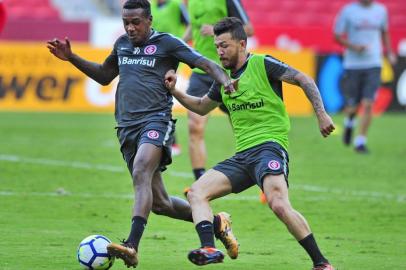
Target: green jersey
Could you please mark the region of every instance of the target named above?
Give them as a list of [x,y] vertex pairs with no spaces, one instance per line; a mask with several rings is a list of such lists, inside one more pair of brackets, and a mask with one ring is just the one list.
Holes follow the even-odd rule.
[[[193,47],[203,55],[219,64],[220,62],[217,54],[213,36],[204,36],[200,33],[202,25],[213,25],[225,17],[238,17],[245,25],[248,21],[248,17],[239,1],[223,0],[188,0],[188,9],[190,17],[190,21],[192,28]],[[192,71],[199,73],[204,73],[201,69],[195,69]]]
[[288,145],[288,133],[290,129],[290,121],[284,104],[282,99],[273,88],[269,81],[264,61],[266,55],[257,55],[253,54],[248,60],[247,66],[243,73],[239,76],[238,90],[230,95],[225,93],[223,87],[221,87],[221,95],[222,101],[229,111],[232,124],[236,139],[236,146],[237,152],[239,152],[268,141],[275,141],[287,149]]
[[[182,14],[181,4],[182,6],[181,0],[168,0],[163,6],[158,6],[157,0],[151,0],[151,11],[153,18],[152,27],[156,30],[160,32],[166,32],[174,35],[177,37],[182,37],[186,29],[186,24],[189,22],[182,22],[182,18],[188,16]],[[189,18],[184,18],[187,20]]]

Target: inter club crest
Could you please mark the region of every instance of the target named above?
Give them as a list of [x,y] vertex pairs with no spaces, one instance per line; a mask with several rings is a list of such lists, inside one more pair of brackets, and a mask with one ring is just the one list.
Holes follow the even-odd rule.
[[154,54],[157,50],[157,46],[155,45],[149,45],[145,47],[144,52],[145,54],[150,55]]
[[159,138],[159,134],[158,132],[154,130],[150,130],[149,132],[148,130],[147,136],[148,138],[153,139],[157,139]]
[[270,162],[269,160],[268,167],[272,170],[279,170],[281,166],[279,162],[275,160],[271,160]]

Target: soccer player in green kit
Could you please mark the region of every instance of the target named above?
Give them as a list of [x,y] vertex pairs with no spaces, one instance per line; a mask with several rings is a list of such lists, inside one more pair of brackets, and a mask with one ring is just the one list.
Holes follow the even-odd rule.
[[[253,34],[253,29],[245,12],[239,0],[189,0],[187,5],[190,17],[190,25],[187,32],[191,34],[190,38],[193,39],[193,47],[203,55],[213,61],[220,63],[213,44],[214,40],[213,25],[224,17],[237,17],[243,22],[246,33],[250,36]],[[208,117],[199,115],[193,112],[188,111],[189,153],[194,176],[196,181],[205,171],[207,155],[204,138],[204,132]],[[207,73],[199,69],[194,69],[190,79],[187,91],[189,95],[201,97],[208,93],[213,81]],[[185,194],[189,191],[186,187]],[[185,40],[189,40],[186,35]]]
[[[151,13],[153,17],[152,25],[153,29],[160,32],[164,32],[169,33],[184,40],[188,35],[186,30],[190,23],[188,12],[186,7],[181,0],[150,0],[151,8]],[[180,146],[177,141],[177,137],[174,133],[174,141],[172,145],[172,156],[180,155],[181,151]]]
[[201,243],[201,247],[190,252],[187,258],[195,264],[202,265],[223,262],[224,254],[214,246],[213,215],[208,201],[233,193],[238,193],[256,184],[263,190],[270,208],[283,223],[312,259],[314,270],[333,270],[334,268],[321,253],[305,218],[291,206],[288,195],[288,132],[290,128],[289,119],[282,98],[282,81],[300,86],[304,90],[314,109],[322,136],[327,137],[335,128],[330,116],[326,113],[317,87],[313,79],[270,56],[251,54],[246,51],[246,37],[241,21],[235,18],[225,18],[214,26],[215,44],[223,67],[230,71],[236,91],[230,92],[217,83],[213,83],[209,93],[200,98],[189,95],[175,89],[176,75],[170,70],[165,77],[165,83],[172,95],[178,99],[180,103],[190,110],[202,115],[206,114],[222,103],[228,108],[236,140],[237,152],[234,156],[219,163],[195,182],[188,193],[188,199],[191,205],[193,218]]
[[181,0],[150,0],[151,8],[151,12],[154,19],[152,23],[152,26],[156,31],[170,33],[177,37],[184,39],[184,35],[186,34],[186,30],[190,23],[188,12],[186,7]]

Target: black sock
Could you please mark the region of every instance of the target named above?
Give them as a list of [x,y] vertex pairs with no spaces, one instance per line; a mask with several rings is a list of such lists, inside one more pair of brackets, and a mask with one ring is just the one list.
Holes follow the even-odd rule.
[[197,169],[193,169],[193,173],[195,177],[195,180],[198,180],[205,172],[205,168],[195,168]]
[[328,261],[321,253],[319,249],[312,233],[311,233],[303,239],[299,241],[300,245],[304,248],[311,258],[313,262],[314,266],[316,266],[324,263],[328,263]]
[[146,225],[147,224],[147,220],[144,218],[140,216],[134,216],[132,219],[131,231],[126,241],[127,242],[132,244],[137,251],[138,251],[138,246],[143,233]]
[[205,220],[203,221],[202,221],[196,225],[196,230],[199,236],[201,244],[201,247],[215,247],[214,240],[213,224],[209,221]]
[[219,233],[220,219],[218,215],[214,215],[213,222],[213,228],[214,234],[217,239],[220,237]]

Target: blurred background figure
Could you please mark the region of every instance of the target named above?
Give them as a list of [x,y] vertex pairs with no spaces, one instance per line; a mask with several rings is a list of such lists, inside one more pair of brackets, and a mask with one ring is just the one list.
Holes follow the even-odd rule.
[[345,5],[339,13],[337,19],[334,30],[336,39],[339,44],[345,47],[344,60],[343,92],[345,99],[345,107],[344,111],[346,115],[344,124],[345,128],[343,135],[343,141],[345,145],[350,145],[355,124],[355,117],[361,104],[363,108],[363,112],[360,124],[359,135],[355,138],[354,143],[355,151],[359,153],[368,153],[367,145],[367,134],[372,118],[372,108],[376,92],[380,86],[381,82],[382,50],[382,41],[384,45],[386,56],[393,65],[396,61],[396,57],[392,51],[390,39],[388,31],[388,14],[384,5],[370,0],[360,0]]
[[[245,11],[239,1],[233,0],[208,0],[204,1],[198,0],[188,0],[188,8],[191,24],[188,30],[193,43],[194,48],[207,57],[219,64],[219,58],[216,52],[216,48],[214,45],[214,40],[213,25],[221,19],[225,17],[238,17],[244,24],[244,28],[248,36],[252,36],[253,32],[253,28]],[[189,137],[189,153],[193,172],[195,180],[204,174],[207,160],[207,155],[204,136],[205,128],[209,116],[201,116],[188,110],[188,117],[189,121],[188,125]],[[208,93],[213,81],[206,73],[198,69],[194,69],[189,82],[189,86],[187,90],[188,94],[194,96],[201,97]],[[184,193],[186,194],[189,188],[185,188]],[[227,110],[225,107],[221,109],[226,112]]]
[[[185,39],[185,31],[189,23],[189,17],[188,12],[184,4],[179,0],[151,0],[151,10],[153,18],[153,22],[152,27],[156,30],[160,32],[165,32],[170,33],[180,38]],[[176,136],[175,134],[174,138],[174,142],[172,146],[172,155],[175,156],[179,155],[181,152],[181,148]]]
[[154,20],[153,21],[153,28],[158,31],[170,33],[184,40],[185,31],[190,22],[188,12],[186,7],[181,0],[151,0],[151,9]]

